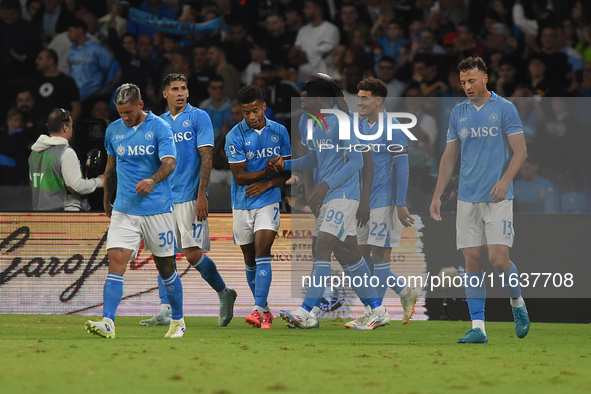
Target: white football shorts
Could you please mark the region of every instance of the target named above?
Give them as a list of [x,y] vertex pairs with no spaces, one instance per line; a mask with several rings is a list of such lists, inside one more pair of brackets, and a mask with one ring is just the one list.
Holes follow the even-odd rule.
[[370,210],[370,218],[366,225],[358,229],[357,239],[359,245],[369,245],[387,248],[399,247],[400,243],[403,226],[397,216],[395,206],[378,207]]
[[[359,205],[359,201],[350,199],[338,198],[329,201],[322,205],[316,223],[321,223],[318,232],[328,233],[333,235],[343,242],[349,236],[357,236],[356,214]],[[315,232],[315,236],[319,235]]]
[[254,242],[254,236],[257,231],[262,230],[271,230],[276,232],[279,230],[280,222],[279,203],[275,203],[263,207],[249,210],[243,210],[233,209],[233,236],[235,244],[240,245],[246,245]]
[[136,255],[143,237],[146,249],[151,251],[154,256],[161,257],[165,257],[174,256],[175,252],[174,220],[172,211],[160,214],[143,216],[126,214],[118,211],[113,211],[107,237],[107,249],[118,248],[128,249],[133,251],[132,256]]
[[489,202],[487,203],[473,203],[458,200],[457,208],[458,207],[456,224],[457,236],[457,248],[461,249],[469,247],[473,247],[496,244],[505,245],[512,247],[514,241],[515,233],[513,221],[513,200],[505,200],[498,203]]
[[175,203],[173,212],[174,216],[175,232],[179,252],[184,248],[198,247],[205,252],[210,250],[209,228],[207,219],[198,222],[195,211],[196,200],[179,203]]

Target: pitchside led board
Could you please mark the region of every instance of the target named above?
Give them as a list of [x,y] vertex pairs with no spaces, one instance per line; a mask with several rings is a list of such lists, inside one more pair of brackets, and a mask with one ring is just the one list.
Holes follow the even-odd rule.
[[[108,271],[106,241],[109,219],[103,214],[31,213],[2,213],[0,224],[0,314],[68,314],[101,315],[103,287]],[[312,231],[299,224],[297,230],[292,228],[293,217],[282,215],[281,227],[273,248],[273,279],[269,300],[272,311],[276,314],[282,309],[294,310],[301,304],[305,289],[302,285],[302,276],[310,274]],[[239,316],[246,316],[252,309],[253,297],[246,281],[242,253],[232,238],[232,217],[228,214],[214,214],[209,217],[211,240],[211,250],[208,254],[216,263],[228,286],[236,289],[238,295],[235,313]],[[118,310],[118,315],[148,316],[160,310],[157,286],[157,273],[151,253],[142,246],[135,259],[131,261],[125,275],[124,296]],[[177,255],[177,266],[183,282],[185,314],[189,316],[217,316],[219,306],[217,294],[209,287],[196,270],[189,266],[183,255]],[[421,218],[415,215],[415,226],[404,230],[401,246],[391,255],[400,275],[423,276],[427,269],[422,249]],[[350,287],[338,286],[326,291],[322,303],[325,317],[345,317],[364,312]],[[400,319],[402,314],[399,298],[389,291],[390,296],[385,299],[384,304],[394,319]],[[422,301],[416,308],[415,319],[427,319]],[[339,263],[333,262],[333,275],[338,278],[341,274]],[[314,223],[308,217],[298,223]]]

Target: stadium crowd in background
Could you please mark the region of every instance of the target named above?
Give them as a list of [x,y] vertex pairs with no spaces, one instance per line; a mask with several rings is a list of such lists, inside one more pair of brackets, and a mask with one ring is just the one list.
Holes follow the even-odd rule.
[[[466,56],[481,56],[489,67],[488,88],[505,97],[591,97],[591,2],[583,0],[401,0],[397,1],[327,0],[236,1],[232,0],[129,0],[131,8],[182,22],[201,23],[223,18],[225,25],[212,31],[190,35],[163,33],[131,19],[129,11],[113,0],[0,0],[0,125],[0,174],[12,173],[42,132],[48,112],[54,107],[64,107],[78,120],[101,116],[117,118],[112,95],[122,83],[134,83],[139,87],[147,109],[159,116],[169,110],[161,94],[163,77],[175,71],[187,76],[191,105],[204,109],[214,120],[215,147],[223,147],[223,138],[236,122],[230,114],[232,102],[243,83],[252,83],[264,91],[269,118],[290,128],[290,97],[297,97],[302,83],[314,72],[325,72],[338,82],[345,96],[357,94],[356,86],[363,79],[376,76],[387,84],[389,98],[420,97],[464,98],[455,66]],[[538,173],[553,182],[563,195],[579,193],[584,205],[591,190],[591,156],[586,154],[591,142],[589,110],[574,107],[569,100],[516,102],[522,116],[529,151],[539,157]],[[419,124],[427,137],[417,146],[410,146],[410,210],[428,209],[423,200],[412,198],[421,174],[437,172],[437,164],[445,146],[448,108],[444,108],[447,101],[435,101],[443,108],[421,117]],[[1,176],[0,184],[29,184],[26,174],[20,177]],[[61,92],[58,79],[76,84]],[[217,162],[224,149],[214,149],[214,168]],[[16,124],[15,109],[20,115],[22,126]],[[87,152],[76,151],[81,160]]]

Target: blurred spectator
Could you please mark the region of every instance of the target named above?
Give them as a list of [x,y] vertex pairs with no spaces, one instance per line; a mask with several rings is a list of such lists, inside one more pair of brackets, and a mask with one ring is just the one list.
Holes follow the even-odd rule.
[[230,104],[231,100],[225,96],[225,83],[223,78],[217,74],[211,77],[208,88],[209,98],[203,101],[198,107],[207,112],[211,119],[214,132],[214,141],[220,137],[222,130],[230,123]]
[[295,41],[296,33],[293,31],[286,30],[286,25],[283,16],[277,13],[272,13],[267,16],[265,23],[265,26],[269,34],[267,38],[267,54],[270,60],[274,62],[285,62],[289,52]]
[[538,172],[539,168],[539,162],[535,156],[530,153],[521,167],[519,172],[520,178],[514,182],[514,191],[518,210],[517,211],[521,213],[559,213],[559,195],[558,188],[550,180],[540,176]]
[[[118,4],[114,4],[111,8],[110,12],[99,18],[97,22],[98,23],[97,30],[97,36],[105,43],[108,39],[109,35],[108,31],[111,27],[115,29],[119,38],[123,37],[127,30],[127,20],[121,16],[121,9]],[[129,33],[132,34],[136,35],[133,33]]]
[[225,50],[221,44],[211,44],[207,51],[207,57],[208,65],[214,69],[217,74],[223,78],[224,83],[225,95],[231,99],[235,99],[240,88],[240,74],[233,65],[228,62]]
[[380,16],[372,28],[372,36],[381,49],[381,55],[393,57],[398,62],[400,62],[401,50],[402,47],[410,44],[410,40],[404,36],[404,27],[402,22],[394,19],[390,20],[383,16]]
[[562,24],[556,28],[557,38],[556,48],[566,54],[569,63],[571,67],[571,71],[575,72],[581,69],[583,62],[583,58],[582,54],[577,51],[571,43],[573,41],[568,39],[566,31]]
[[543,101],[545,122],[540,123],[541,131],[538,139],[540,147],[538,151],[540,155],[540,161],[546,168],[550,168],[571,176],[575,176],[583,169],[589,146],[589,134],[579,121],[576,112],[576,98],[554,97]]
[[0,185],[28,185],[27,164],[27,159],[30,152],[30,148],[36,137],[31,131],[25,129],[25,117],[15,108],[8,110],[6,123],[0,130]]
[[585,27],[591,25],[591,3],[586,0],[577,0],[572,8],[571,15],[577,35],[578,39],[582,41],[583,35],[583,31]]
[[[100,174],[97,178],[89,179],[83,179],[79,161],[73,149],[68,145],[73,135],[72,119],[65,110],[56,108],[50,115],[47,122],[49,136],[42,134],[32,147],[32,152],[29,159],[29,169],[33,199],[33,211],[86,211],[90,209],[90,205],[82,196],[93,192],[98,188],[103,187],[104,176]],[[54,156],[55,160],[50,160],[50,156]]]
[[[54,38],[50,43],[47,48],[55,50],[58,56],[58,70],[66,74],[70,75],[70,67],[68,57],[70,48],[72,44],[67,31],[57,34]],[[88,40],[91,40],[97,43],[99,43],[98,39],[93,35],[87,32],[86,36]]]
[[546,77],[547,71],[546,59],[544,55],[536,54],[531,57],[528,62],[529,80],[529,89],[533,92],[535,96],[546,97],[552,97],[559,96],[562,92],[561,86],[555,82]]
[[110,55],[102,46],[87,38],[87,23],[78,18],[68,29],[68,36],[73,44],[70,49],[68,55],[68,59],[70,67],[70,75],[76,82],[80,91],[80,99],[84,101],[93,95],[102,94],[106,92],[106,84],[107,74],[111,66],[112,60]]
[[434,58],[428,55],[420,55],[415,58],[412,78],[412,82],[416,84],[420,89],[422,97],[429,97],[442,96],[447,92],[449,88],[446,83],[439,78]]
[[188,86],[190,95],[188,99],[189,103],[194,107],[198,107],[200,103],[208,97],[207,89],[211,77],[215,75],[215,71],[208,65],[207,56],[207,45],[203,42],[198,42],[193,47],[193,54],[192,71],[190,77],[188,77]]
[[233,126],[241,122],[243,117],[240,105],[237,100],[233,100],[230,105],[230,117],[229,121],[224,123],[219,138],[215,141],[212,162],[212,169],[210,179],[210,184],[223,184],[230,185],[232,177],[228,160],[224,149],[226,136]]
[[298,81],[303,83],[314,73],[322,73],[333,74],[330,59],[331,52],[340,39],[340,35],[336,26],[324,19],[323,10],[323,2],[320,0],[309,0],[304,7],[304,15],[309,23],[300,29],[297,35],[295,44],[289,54],[289,62],[299,66],[298,73]]
[[111,122],[112,118],[112,111],[107,101],[103,99],[99,99],[94,102],[90,113],[92,118],[99,119],[103,119],[107,121],[107,124]]
[[[339,46],[335,52],[332,61],[334,67],[341,76],[343,78],[344,69],[351,65],[357,66],[361,76],[361,79],[369,78],[374,76],[374,59],[371,53],[365,51],[364,47],[357,45],[352,45],[348,47],[341,53],[340,52],[343,48]],[[357,97],[356,84],[355,87],[351,92]],[[336,73],[332,76],[336,79],[338,79]]]
[[515,24],[525,35],[530,37],[530,38],[538,36],[540,27],[552,23],[556,19],[549,4],[549,0],[519,0],[513,5],[512,12],[513,20]]
[[528,148],[535,148],[539,143],[537,142],[539,123],[543,114],[539,104],[539,99],[533,99],[534,95],[527,85],[522,83],[516,86],[515,90],[511,97],[513,102],[517,109],[523,124],[523,132]]
[[[24,117],[24,128],[30,130],[34,133],[38,133],[41,123],[43,120],[39,115],[37,110],[33,92],[30,88],[24,87],[17,91],[15,102],[15,107]],[[36,134],[33,138],[37,138]]]
[[567,54],[561,50],[565,47],[559,42],[559,36],[557,28],[549,26],[542,28],[540,35],[541,51],[545,56],[545,61],[547,69],[552,70],[552,73],[547,77],[564,86],[568,83],[567,74],[572,71]]
[[349,63],[344,65],[341,75],[341,79],[339,83],[343,93],[343,97],[348,98],[357,98],[357,86],[363,78],[361,67],[356,63]]
[[229,23],[225,38],[223,42],[226,56],[229,63],[236,68],[239,72],[243,72],[251,60],[251,55],[250,50],[251,46],[251,42],[247,40],[248,33],[245,24],[241,19],[233,18]]
[[46,119],[51,111],[56,107],[60,107],[70,111],[73,121],[77,120],[81,113],[80,93],[75,81],[69,76],[61,72],[57,68],[58,59],[56,51],[49,49],[45,49],[38,54],[36,61],[38,73],[36,74],[31,83],[35,93],[35,99],[37,111],[41,119]]
[[486,36],[484,43],[488,57],[493,53],[497,52],[503,54],[510,54],[516,50],[517,41],[511,38],[509,27],[503,23],[497,22],[492,25]]
[[118,64],[119,68],[119,76],[112,85],[110,90],[114,90],[122,83],[132,83],[138,86],[142,92],[142,96],[146,97],[148,85],[151,85],[155,76],[153,55],[154,49],[152,36],[144,35],[139,38],[132,33],[127,32],[119,38],[116,28],[117,22],[117,17],[120,12],[119,6],[113,6],[110,18],[108,32],[108,42]]
[[459,24],[457,31],[458,35],[458,40],[454,43],[458,46],[458,51],[467,56],[476,56],[480,57],[484,56],[485,52],[485,48],[481,41],[475,34],[473,30],[469,21],[464,21]]
[[251,57],[252,61],[248,64],[246,68],[242,74],[242,84],[246,85],[250,85],[252,83],[252,79],[255,75],[259,75],[261,72],[261,65],[264,60],[267,60],[267,48],[265,44],[261,42],[255,42],[252,46],[250,50]]
[[59,33],[66,31],[76,18],[75,14],[71,12],[65,4],[62,4],[60,0],[43,0],[44,6],[35,15],[32,19],[32,22],[37,25],[42,27],[42,42],[46,45]]
[[264,113],[265,117],[271,120],[276,121],[275,115],[275,111],[269,103],[267,99],[269,94],[269,89],[266,80],[262,76],[258,75],[253,78],[251,85],[255,87],[260,91],[263,96],[265,104],[265,109]]
[[[162,1],[158,0],[146,0],[139,5],[138,9],[158,16],[175,20],[178,18],[175,12],[162,4]],[[150,27],[142,25],[130,19],[127,25],[127,31],[132,33],[139,37],[143,35],[148,35],[154,37],[156,30]]]
[[35,67],[34,62],[37,55],[42,48],[41,40],[35,26],[30,22],[26,21],[20,17],[20,3],[16,0],[1,0],[0,5],[0,49],[0,80],[11,81],[30,76],[34,71]]
[[394,58],[387,56],[383,56],[378,63],[378,78],[387,84],[388,92],[388,100],[386,100],[386,110],[392,111],[395,105],[399,100],[391,98],[398,98],[403,96],[408,85],[404,82],[396,78],[396,62]]
[[577,51],[583,56],[584,63],[591,62],[591,24],[583,29],[582,37],[580,41],[576,47]]
[[[45,7],[45,6],[42,0],[27,0],[26,3],[26,12],[24,12],[22,16],[24,20],[31,21],[34,19],[36,14]],[[39,28],[42,29],[42,27]]]
[[339,16],[339,23],[337,23],[340,33],[340,45],[347,46],[352,45],[352,37],[354,29],[360,25],[359,17],[359,13],[357,7],[354,3],[344,3],[341,8]]
[[282,78],[278,73],[277,66],[270,61],[267,60],[262,63],[261,68],[261,75],[265,80],[267,84],[269,92],[267,96],[266,95],[267,104],[271,106],[275,112],[275,116],[278,122],[285,125],[289,130],[291,126],[292,98],[299,97],[300,93],[299,88],[292,82]]
[[295,5],[290,4],[284,9],[285,20],[287,31],[297,35],[300,30],[304,25],[304,18],[302,8]]
[[507,56],[503,56],[498,63],[498,76],[490,90],[492,90],[499,95],[503,97],[508,97],[512,96],[518,83],[519,79],[517,61],[517,57]]

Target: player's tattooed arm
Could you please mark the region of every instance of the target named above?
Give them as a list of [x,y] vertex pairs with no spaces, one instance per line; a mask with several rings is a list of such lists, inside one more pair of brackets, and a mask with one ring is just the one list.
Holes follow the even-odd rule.
[[196,216],[199,221],[204,220],[208,217],[208,208],[207,191],[209,183],[212,166],[213,150],[213,146],[203,146],[198,148],[201,157],[200,180],[198,194],[195,209]]
[[172,157],[165,157],[161,159],[162,163],[158,170],[150,177],[142,180],[136,185],[136,192],[139,194],[145,195],[152,191],[156,184],[164,180],[171,174],[175,167],[176,158]]
[[112,212],[112,208],[111,202],[116,189],[117,184],[116,163],[116,159],[112,156],[108,156],[107,164],[104,175],[105,176],[104,185],[104,195],[103,204],[107,217],[111,217]]

